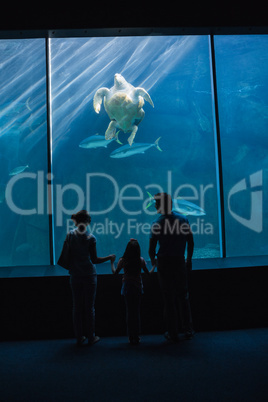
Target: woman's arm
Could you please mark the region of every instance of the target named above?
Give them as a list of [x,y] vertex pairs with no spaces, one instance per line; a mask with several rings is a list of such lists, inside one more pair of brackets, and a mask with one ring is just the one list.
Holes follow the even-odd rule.
[[109,255],[105,257],[98,257],[97,255],[96,244],[93,244],[90,248],[90,257],[93,264],[100,264],[110,260],[110,261],[114,261],[116,257],[114,254]]

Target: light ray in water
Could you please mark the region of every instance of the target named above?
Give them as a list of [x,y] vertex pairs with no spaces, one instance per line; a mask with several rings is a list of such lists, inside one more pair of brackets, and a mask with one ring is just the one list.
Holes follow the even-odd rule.
[[163,75],[167,75],[174,67],[176,65],[183,59],[188,52],[195,45],[198,38],[194,36],[190,37],[183,37],[178,41],[174,43],[168,48],[164,50],[154,62],[155,67],[149,76],[142,82],[140,86],[145,87],[147,91],[151,90],[159,81]]
[[[45,111],[45,106],[44,104],[45,96],[43,96],[42,103],[35,112],[32,111],[30,112],[26,105],[27,100],[31,94],[44,86],[45,82],[45,76],[40,79],[32,85],[15,99],[7,105],[2,108],[0,113],[0,117],[8,115],[9,112],[12,116],[8,119],[7,119],[6,123],[1,126],[1,135],[3,135],[9,131],[16,122],[18,118],[21,120],[27,119],[30,114],[33,121],[40,113],[40,109]],[[20,113],[12,115],[12,110],[14,110],[18,105],[22,105]],[[25,124],[22,123],[21,126],[22,130]]]
[[[25,129],[31,128],[31,123],[43,113],[45,116],[45,102],[46,104],[45,89],[46,78],[45,71],[45,39],[28,40],[8,40],[7,47],[0,47],[0,54],[3,61],[1,64],[1,103],[0,107],[1,135],[9,135],[14,131],[14,127],[21,132]],[[12,101],[10,97],[12,93]]]
[[[121,73],[133,86],[141,86],[147,90],[151,90],[158,82],[176,66],[196,43],[198,37],[193,36],[183,37],[167,36],[165,37],[128,37],[106,38],[93,38],[87,39],[81,38],[51,39],[51,46],[52,62],[51,66],[52,78],[52,96],[53,122],[54,126],[60,125],[59,129],[54,130],[54,141],[59,136],[63,135],[84,107],[92,108],[92,99],[97,89],[104,86],[109,88],[113,86],[114,73]],[[57,48],[64,49],[57,52]]]

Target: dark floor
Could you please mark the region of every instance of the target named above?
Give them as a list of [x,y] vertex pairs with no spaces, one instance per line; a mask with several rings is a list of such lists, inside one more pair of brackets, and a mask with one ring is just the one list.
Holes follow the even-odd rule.
[[142,343],[138,346],[129,346],[126,337],[102,338],[100,342],[91,347],[77,349],[72,339],[17,342],[0,342],[0,402],[13,401],[100,401],[207,401],[246,401],[255,402],[268,400],[268,328],[222,332],[200,332],[190,341],[182,341],[177,344],[168,343],[161,335],[147,335],[142,337]]

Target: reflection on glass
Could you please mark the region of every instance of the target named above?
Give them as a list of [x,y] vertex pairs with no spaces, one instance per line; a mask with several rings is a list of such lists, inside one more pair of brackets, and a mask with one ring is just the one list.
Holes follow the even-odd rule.
[[243,36],[215,36],[216,69],[219,105],[219,113],[223,169],[227,256],[235,256],[268,255],[268,225],[267,216],[268,160],[267,156],[268,146],[267,138],[268,124],[268,35],[262,35]]
[[121,256],[130,237],[138,238],[143,255],[148,255],[150,225],[155,218],[155,211],[150,202],[152,195],[160,191],[170,192],[174,200],[174,208],[187,215],[194,231],[196,248],[194,258],[219,257],[218,215],[212,105],[208,38],[204,36],[160,37],[80,38],[54,39],[50,40],[54,195],[54,215],[56,258],[59,254],[66,233],[71,227],[70,215],[79,209],[86,208],[92,213],[91,229],[97,238],[99,254],[114,252]]
[[45,178],[47,171],[47,136],[46,113],[46,80],[45,39],[28,40],[0,40],[1,75],[0,80],[1,99],[0,106],[0,168],[1,172],[0,183],[0,217],[1,221],[0,244],[0,266],[21,265],[49,264],[49,241],[48,218],[46,214],[46,204]]

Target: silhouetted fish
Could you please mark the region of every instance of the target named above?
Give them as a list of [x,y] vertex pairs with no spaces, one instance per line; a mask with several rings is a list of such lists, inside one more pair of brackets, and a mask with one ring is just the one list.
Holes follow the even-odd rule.
[[[176,198],[178,199],[173,199],[172,202],[173,202],[173,206],[172,210],[176,212],[178,212],[184,215],[199,216],[207,215],[206,214],[206,212],[200,207],[180,197]],[[150,207],[151,205],[155,204],[155,200],[153,196],[148,192],[147,193],[150,197],[149,203],[147,204],[146,209]]]
[[143,153],[152,147],[156,147],[159,151],[162,151],[158,144],[159,141],[161,137],[159,137],[153,144],[143,143],[134,143],[130,146],[129,144],[121,147],[113,151],[110,155],[111,158],[123,158],[132,156],[136,154],[140,154]]
[[29,166],[27,165],[25,166],[20,166],[13,169],[9,174],[11,176],[19,174],[25,171],[25,169],[29,168]]
[[94,149],[101,147],[105,147],[106,148],[108,144],[109,144],[115,140],[116,140],[117,143],[122,144],[119,140],[118,137],[118,133],[120,132],[117,132],[115,138],[108,140],[105,139],[105,136],[99,135],[97,134],[89,137],[83,140],[79,145],[79,147],[89,149],[93,148]]

